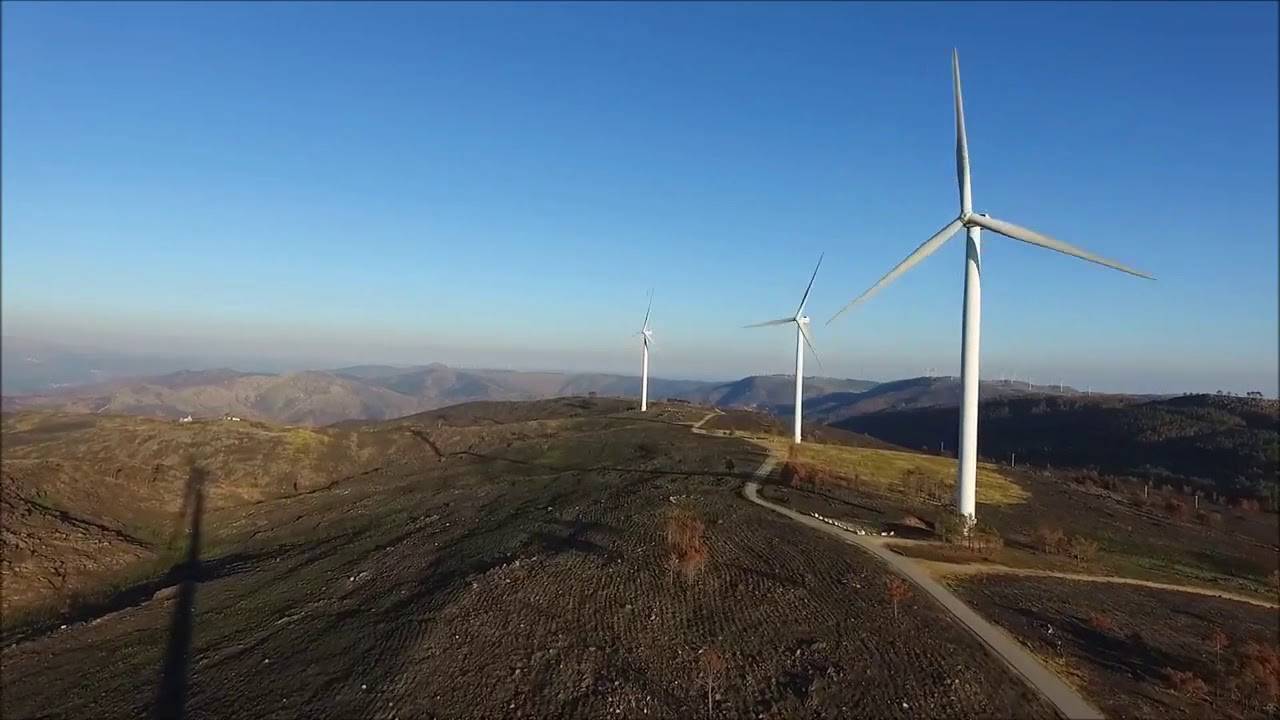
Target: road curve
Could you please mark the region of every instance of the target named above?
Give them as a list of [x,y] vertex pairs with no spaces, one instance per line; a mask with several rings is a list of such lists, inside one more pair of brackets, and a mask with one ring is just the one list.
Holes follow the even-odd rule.
[[[911,560],[895,553],[869,536],[859,536],[814,518],[764,500],[758,494],[759,482],[749,480],[744,486],[743,493],[746,499],[774,511],[821,532],[825,532],[875,555],[934,599],[966,628],[981,640],[988,649],[1052,704],[1060,715],[1071,720],[1099,720],[1104,717],[1101,711],[1063,681],[1009,635],[983,618]],[[760,478],[767,476],[776,464],[777,459],[771,456],[756,470],[755,477]]]

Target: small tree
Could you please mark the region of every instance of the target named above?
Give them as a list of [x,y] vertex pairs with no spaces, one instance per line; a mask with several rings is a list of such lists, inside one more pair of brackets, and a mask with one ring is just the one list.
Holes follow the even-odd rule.
[[886,593],[891,602],[895,621],[898,619],[898,609],[900,602],[908,598],[911,593],[909,585],[899,577],[895,575],[891,575],[888,579],[886,585]]
[[1218,693],[1219,683],[1221,676],[1221,654],[1223,649],[1227,648],[1230,644],[1230,638],[1220,629],[1215,629],[1210,636],[1208,641],[1210,646],[1214,649],[1215,657],[1214,694],[1215,699]]
[[1059,554],[1065,549],[1066,543],[1065,536],[1062,531],[1056,528],[1048,526],[1042,526],[1036,530],[1034,537],[1035,544],[1046,554]]
[[715,692],[720,686],[722,682],[727,663],[721,653],[715,647],[707,647],[702,650],[700,661],[702,679],[707,691],[707,715],[711,718]]
[[1083,565],[1091,562],[1095,559],[1099,549],[1098,543],[1082,536],[1077,535],[1072,538],[1068,546],[1068,552],[1071,558],[1079,565]]

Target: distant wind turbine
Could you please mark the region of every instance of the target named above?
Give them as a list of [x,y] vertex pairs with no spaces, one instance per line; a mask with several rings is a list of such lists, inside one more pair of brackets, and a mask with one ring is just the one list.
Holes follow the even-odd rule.
[[745,326],[745,328],[751,328],[795,323],[797,327],[795,372],[795,395],[793,429],[793,442],[799,444],[801,439],[804,351],[804,344],[808,344],[821,368],[821,363],[813,346],[809,328],[810,318],[804,314],[805,306],[822,260],[821,255],[794,316]]
[[962,407],[960,429],[959,467],[955,501],[957,511],[971,523],[975,517],[976,488],[978,389],[980,331],[981,230],[985,228],[1001,235],[1079,258],[1143,278],[1154,279],[1149,275],[1035,231],[973,211],[968,150],[957,52],[953,51],[953,85],[956,127],[956,163],[961,213],[866,291],[837,312],[828,323],[867,299],[934,252],[963,227],[968,231],[963,309],[961,375],[962,381]]
[[641,388],[641,412],[647,412],[647,399],[649,356],[649,349],[653,341],[653,331],[649,327],[649,319],[652,305],[653,291],[649,292],[649,301],[641,331],[637,333],[642,339],[642,365]]

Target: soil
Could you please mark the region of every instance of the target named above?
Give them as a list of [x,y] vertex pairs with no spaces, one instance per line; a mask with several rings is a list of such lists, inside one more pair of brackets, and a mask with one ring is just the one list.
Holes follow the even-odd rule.
[[[100,606],[69,608],[62,627],[36,624],[9,628],[0,657],[4,717],[135,717],[153,714],[194,718],[623,717],[1052,717],[1049,707],[934,605],[917,596],[906,599],[895,614],[885,592],[889,572],[866,554],[740,499],[738,489],[763,458],[759,447],[743,440],[696,435],[688,429],[707,409],[661,405],[643,416],[619,401],[571,399],[536,403],[483,403],[343,432],[396,432],[383,463],[304,492],[203,508],[201,487],[218,481],[216,470],[192,471],[175,534],[188,540],[182,562],[116,594]],[[706,565],[690,580],[672,571],[664,541],[664,522],[676,506],[689,509],[705,523]],[[714,648],[726,666],[713,680],[709,713],[702,657]],[[51,589],[44,601],[63,602]]]
[[[1111,584],[1103,590],[1095,583],[1049,578],[1020,577],[1005,575],[980,575],[952,579],[953,590],[992,622],[999,624],[1052,665],[1064,670],[1109,717],[1167,718],[1172,717],[1268,717],[1265,707],[1245,705],[1224,689],[1230,653],[1250,639],[1274,647],[1280,637],[1280,611],[1270,608],[1182,592]],[[1209,684],[1210,697],[1218,686],[1219,700],[1188,698],[1167,688],[1165,668],[1194,673]],[[1219,660],[1208,640],[1216,629],[1224,632],[1232,641]],[[1102,616],[1111,627],[1099,629],[1090,622],[1094,616]]]

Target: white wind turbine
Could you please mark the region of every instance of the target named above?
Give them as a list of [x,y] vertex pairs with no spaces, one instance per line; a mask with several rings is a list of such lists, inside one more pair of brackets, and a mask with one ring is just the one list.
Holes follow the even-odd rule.
[[955,502],[957,511],[971,523],[975,517],[979,370],[980,314],[980,233],[984,228],[1013,239],[1056,251],[1140,277],[1154,279],[1149,275],[1099,256],[1046,235],[1011,223],[973,212],[967,142],[957,53],[953,51],[953,85],[956,127],[956,160],[961,213],[866,291],[840,310],[829,322],[871,296],[934,252],[962,227],[967,229],[967,246],[962,327],[962,406],[960,428],[959,466]]
[[816,350],[813,346],[809,330],[810,318],[804,315],[805,306],[822,259],[821,255],[794,316],[745,326],[749,328],[795,323],[797,327],[795,375],[795,395],[793,429],[793,442],[799,444],[801,440],[804,347],[807,343],[821,366]]
[[647,412],[648,368],[649,364],[649,348],[653,341],[653,332],[648,323],[652,305],[653,293],[651,289],[647,308],[641,332],[637,333],[642,339],[643,345],[641,387],[641,412]]

